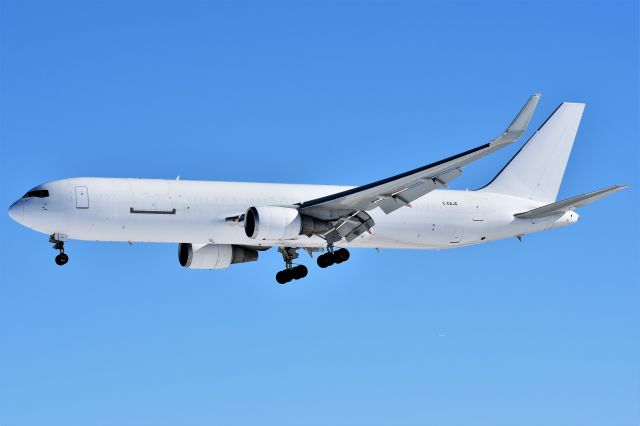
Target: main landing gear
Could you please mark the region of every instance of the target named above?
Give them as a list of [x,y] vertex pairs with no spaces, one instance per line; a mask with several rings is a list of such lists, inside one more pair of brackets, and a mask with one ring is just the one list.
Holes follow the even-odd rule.
[[345,248],[341,248],[334,251],[333,247],[329,246],[327,252],[321,255],[317,259],[317,263],[320,268],[324,268],[347,261],[350,257],[349,251]]
[[[298,258],[298,248],[288,247],[279,247],[278,250],[282,255],[285,263],[285,269],[276,273],[276,282],[283,284],[306,277],[308,273],[307,267],[303,265],[293,265],[293,260]],[[325,268],[329,266],[347,261],[350,257],[350,253],[345,247],[335,250],[331,244],[327,248],[327,252],[321,255],[317,259],[317,263],[320,268]],[[313,251],[321,251],[322,249],[319,248],[315,249],[306,249],[311,257]]]
[[60,266],[65,265],[69,259],[68,255],[64,251],[64,241],[56,238],[56,234],[52,234],[49,239],[49,242],[53,244],[53,249],[59,251],[59,254],[55,258],[55,263]]
[[308,273],[308,270],[306,266],[302,265],[293,266],[293,260],[298,258],[297,248],[287,247],[281,247],[277,249],[282,255],[285,262],[285,269],[276,273],[276,281],[280,284],[285,284],[293,280],[297,280],[306,277]]

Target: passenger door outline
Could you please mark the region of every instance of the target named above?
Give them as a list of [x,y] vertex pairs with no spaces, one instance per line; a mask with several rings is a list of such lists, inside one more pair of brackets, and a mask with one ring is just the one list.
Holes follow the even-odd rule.
[[89,209],[89,202],[88,187],[84,186],[75,186],[76,200],[76,209]]

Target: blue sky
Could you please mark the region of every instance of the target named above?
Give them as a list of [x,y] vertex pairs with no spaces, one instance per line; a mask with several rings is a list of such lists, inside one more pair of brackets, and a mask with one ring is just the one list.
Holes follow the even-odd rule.
[[[632,2],[256,2],[41,2],[8,0],[1,2],[0,205],[7,207],[35,184],[68,176],[109,176],[343,184],[363,184],[475,147],[498,135],[532,92],[544,93],[531,127],[535,129],[562,100],[588,103],[560,193],[561,199],[614,184],[629,183],[631,188],[580,210],[582,219],[576,226],[481,246],[441,252],[354,250],[349,263],[320,271],[309,259],[310,277],[291,286],[278,286],[272,276],[282,267],[279,254],[271,250],[259,262],[217,271],[189,271],[179,267],[175,245],[68,242],[69,265],[56,268],[47,239],[0,215],[0,425],[576,425],[637,425],[640,421],[640,363],[638,154],[638,2]],[[485,184],[518,148],[519,144],[474,164],[451,186],[472,189]]]

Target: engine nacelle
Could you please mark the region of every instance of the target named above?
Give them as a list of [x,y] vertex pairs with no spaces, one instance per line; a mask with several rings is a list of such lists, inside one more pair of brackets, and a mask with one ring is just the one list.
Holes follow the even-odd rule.
[[271,206],[263,206],[259,207],[252,207],[247,210],[244,217],[244,225],[245,233],[249,238],[261,240],[271,240],[294,239],[301,235],[312,235],[326,232],[331,229],[331,225],[327,222],[299,213],[297,209],[289,207]]
[[274,206],[263,206],[259,207],[252,207],[248,209],[245,215],[244,224],[245,232],[247,236],[253,239],[266,240],[274,240],[295,238],[300,235],[301,227],[301,220],[300,215],[297,209],[293,208]]
[[258,259],[258,251],[239,246],[224,244],[202,244],[180,243],[178,253],[180,265],[186,268],[197,269],[223,269],[229,267],[231,264],[255,261]]

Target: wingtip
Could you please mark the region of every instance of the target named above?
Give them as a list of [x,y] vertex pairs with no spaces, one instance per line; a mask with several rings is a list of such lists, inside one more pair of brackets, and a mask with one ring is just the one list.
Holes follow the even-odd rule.
[[623,185],[613,185],[604,189],[600,190],[600,192],[605,193],[609,193],[609,194],[617,192],[628,188],[630,186],[626,184],[621,184]]
[[534,93],[527,102],[511,124],[509,128],[513,131],[518,131],[523,132],[525,131],[534,113],[541,96],[542,95],[538,93]]
[[527,101],[502,135],[490,143],[495,146],[500,145],[504,145],[512,143],[519,139],[523,135],[527,128],[542,96],[542,93],[538,92],[534,92]]

